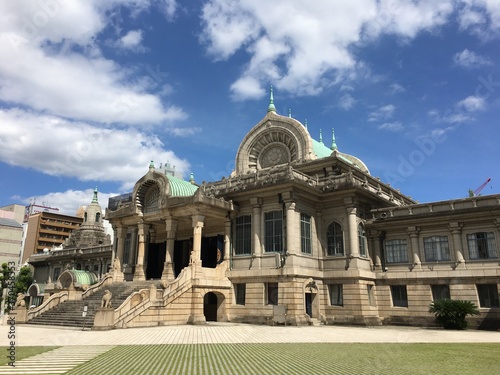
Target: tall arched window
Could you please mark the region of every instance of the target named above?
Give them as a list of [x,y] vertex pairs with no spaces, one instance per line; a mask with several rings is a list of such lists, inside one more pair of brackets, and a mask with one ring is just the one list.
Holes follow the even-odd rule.
[[329,226],[327,230],[327,255],[332,256],[344,256],[343,233],[342,228],[340,224],[336,222],[332,222]]
[[100,222],[100,219],[101,215],[98,211],[95,216],[95,222]]
[[86,223],[87,219],[87,212],[85,212],[84,215],[84,220]]
[[358,226],[358,236],[359,248],[359,252],[361,256],[365,257],[367,256],[367,252],[366,239],[364,227],[362,223],[361,222]]

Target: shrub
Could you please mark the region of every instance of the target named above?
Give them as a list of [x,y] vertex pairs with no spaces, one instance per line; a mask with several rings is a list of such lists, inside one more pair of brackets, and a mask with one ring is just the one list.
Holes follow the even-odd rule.
[[446,329],[453,329],[460,330],[466,328],[468,324],[466,317],[470,315],[481,315],[476,305],[470,301],[465,300],[439,299],[430,304],[429,311],[430,313],[434,313],[436,317],[436,321]]

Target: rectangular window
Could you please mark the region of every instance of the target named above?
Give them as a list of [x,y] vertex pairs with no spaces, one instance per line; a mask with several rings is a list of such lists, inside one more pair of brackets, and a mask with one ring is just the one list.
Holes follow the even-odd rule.
[[468,234],[467,239],[470,259],[484,259],[495,258],[497,257],[496,252],[494,232],[478,232],[476,233]]
[[311,241],[311,216],[303,213],[302,212],[300,216],[301,232],[301,249],[302,253],[308,254],[312,254]]
[[387,263],[408,263],[408,257],[407,244],[406,240],[400,239],[396,239],[394,240],[389,240],[385,242],[385,254]]
[[500,307],[498,289],[496,284],[477,284],[477,289],[480,305],[480,307]]
[[252,237],[251,228],[251,215],[239,216],[236,220],[235,235],[235,255],[251,255],[251,235]]
[[358,227],[358,234],[359,250],[360,254],[362,257],[366,257],[367,256],[366,245],[366,237],[364,228],[362,224],[359,224]]
[[431,285],[431,286],[433,301],[435,301],[439,299],[450,299],[450,293],[449,286],[447,285]]
[[448,236],[433,236],[429,237],[424,237],[424,244],[425,260],[429,262],[438,261],[449,261],[450,257],[448,241]]
[[246,291],[246,284],[235,284],[234,287],[235,296],[235,300],[236,304],[241,305],[245,305]]
[[332,284],[328,285],[330,297],[330,304],[333,306],[343,306],[343,285],[341,284]]
[[269,305],[278,305],[278,283],[267,283],[266,286],[266,304]]
[[266,212],[264,217],[265,231],[265,252],[279,252],[283,251],[282,244],[283,220],[282,211],[273,211],[271,212]]
[[54,277],[53,278],[53,282],[56,282],[60,274],[61,268],[57,267],[55,267],[53,273]]
[[368,301],[370,306],[376,306],[376,303],[374,293],[374,285],[369,285],[371,284],[367,285],[367,289]]
[[408,305],[407,290],[406,285],[399,285],[397,286],[391,286],[391,292],[393,304],[394,307],[408,307]]

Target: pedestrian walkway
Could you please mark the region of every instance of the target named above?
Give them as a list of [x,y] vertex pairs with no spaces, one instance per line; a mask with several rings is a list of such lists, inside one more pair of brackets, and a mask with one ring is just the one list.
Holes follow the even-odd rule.
[[[469,342],[500,343],[500,332],[475,330],[455,331],[450,330],[387,326],[377,327],[315,326],[272,326],[214,322],[203,325],[189,325],[120,329],[105,331],[96,331],[44,326],[16,325],[16,346],[78,346],[175,344],[249,343],[408,343],[465,343]],[[0,341],[5,338],[3,345],[7,345],[8,326],[0,326]]]
[[0,375],[22,374],[23,375],[50,375],[63,374],[76,366],[84,363],[113,348],[113,346],[66,346],[23,359],[15,363],[15,367],[9,366],[0,366]]

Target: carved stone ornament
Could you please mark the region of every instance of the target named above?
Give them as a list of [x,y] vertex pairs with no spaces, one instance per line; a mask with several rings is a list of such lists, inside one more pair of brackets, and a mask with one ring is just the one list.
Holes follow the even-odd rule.
[[289,152],[285,147],[279,145],[275,145],[270,147],[263,151],[260,157],[260,164],[261,168],[265,168],[282,164],[286,164],[290,161]]

